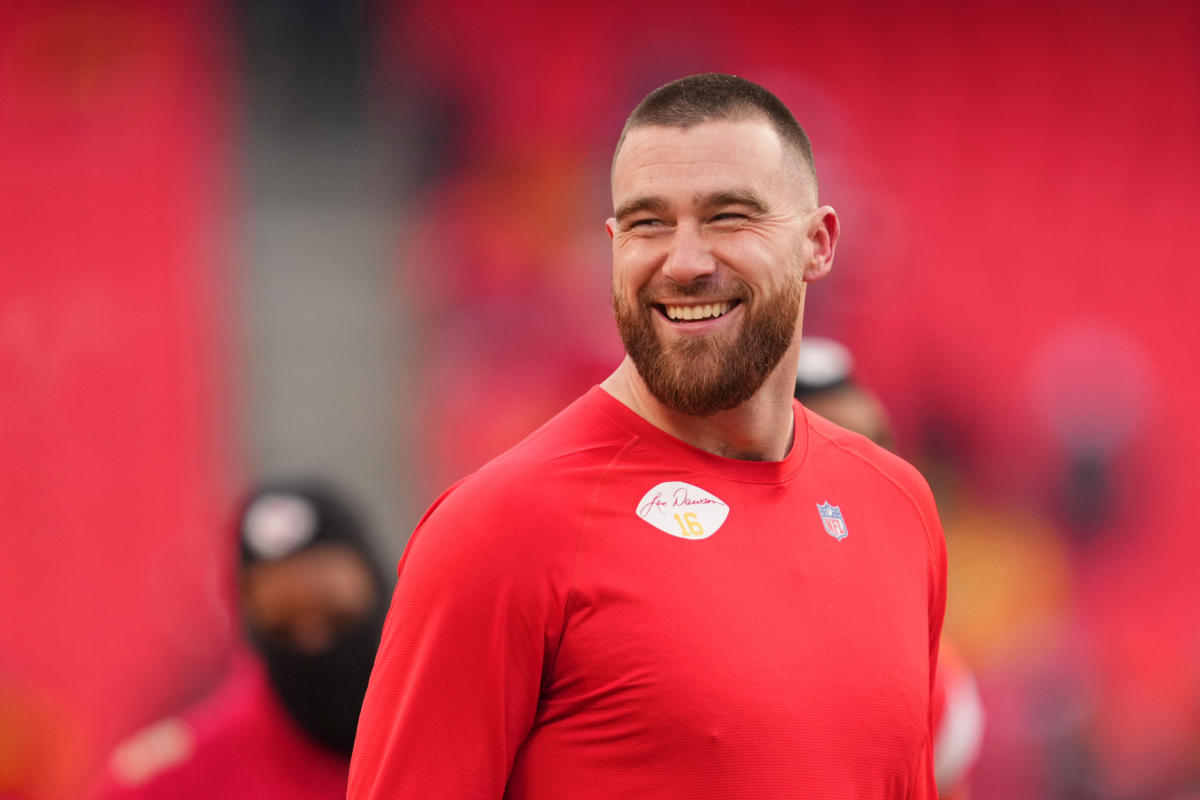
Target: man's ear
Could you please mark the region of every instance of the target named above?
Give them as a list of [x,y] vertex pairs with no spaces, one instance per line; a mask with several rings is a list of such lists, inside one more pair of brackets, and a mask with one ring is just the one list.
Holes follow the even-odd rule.
[[829,206],[822,206],[814,211],[810,220],[808,235],[811,247],[810,257],[804,267],[804,281],[809,282],[818,280],[828,274],[832,266],[837,241],[840,234],[840,223],[835,210]]

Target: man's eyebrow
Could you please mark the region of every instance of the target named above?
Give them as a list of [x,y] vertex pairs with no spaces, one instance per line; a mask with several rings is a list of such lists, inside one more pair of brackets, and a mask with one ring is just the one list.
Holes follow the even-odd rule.
[[[732,205],[740,205],[745,206],[760,214],[767,212],[767,203],[751,190],[724,190],[704,195],[696,195],[694,201],[699,208],[714,208]],[[638,212],[665,213],[669,205],[662,197],[647,195],[633,198],[621,204],[614,212],[614,218],[619,222]]]
[[767,209],[767,203],[755,193],[749,190],[736,190],[734,191],[723,191],[696,197],[696,203],[703,208],[713,208],[731,205],[740,205],[748,207],[760,214],[765,213]]
[[668,207],[666,201],[660,197],[654,196],[639,196],[631,199],[621,204],[614,212],[614,218],[619,222],[633,214],[644,211],[656,213],[664,213]]

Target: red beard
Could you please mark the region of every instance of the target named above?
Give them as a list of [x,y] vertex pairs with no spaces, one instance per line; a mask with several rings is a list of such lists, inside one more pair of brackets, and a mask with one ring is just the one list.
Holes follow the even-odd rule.
[[[659,313],[647,297],[646,288],[639,292],[637,307],[633,307],[614,291],[613,305],[618,330],[626,350],[651,393],[667,407],[692,416],[707,416],[739,406],[756,393],[779,362],[792,342],[803,301],[803,283],[797,280],[788,283],[786,289],[766,298],[756,309],[742,302],[745,318],[734,342],[726,342],[717,336],[687,337],[665,346],[654,330],[652,315]],[[716,296],[727,299],[729,294],[717,295],[712,286],[702,282],[676,287],[675,297]],[[748,294],[739,282],[735,296],[744,298]]]

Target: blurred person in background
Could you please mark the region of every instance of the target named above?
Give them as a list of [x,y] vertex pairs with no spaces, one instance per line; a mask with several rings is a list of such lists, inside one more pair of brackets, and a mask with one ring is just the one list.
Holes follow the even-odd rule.
[[[971,772],[979,757],[985,718],[984,709],[972,670],[956,649],[944,635],[940,644],[938,666],[933,692],[934,769],[939,797],[943,800],[965,800],[969,795]],[[890,419],[880,399],[855,378],[853,356],[846,347],[830,339],[806,336],[801,344],[794,395],[805,408],[848,430],[865,436],[882,447],[894,449],[895,440]]]
[[445,492],[418,525],[402,558],[394,605],[405,612],[389,616],[363,709],[347,794],[352,800],[440,797],[510,798],[935,798],[929,700],[944,607],[945,549],[931,494],[916,470],[882,448],[806,413],[793,397],[805,288],[831,269],[840,224],[832,207],[819,205],[811,145],[790,111],[764,88],[729,74],[683,77],[652,92],[634,110],[616,147],[612,176],[613,305],[626,356],[614,372],[524,441]]
[[876,444],[889,450],[895,450],[895,441],[890,420],[879,398],[855,379],[852,356],[846,347],[830,339],[806,336],[801,344],[794,395],[805,408],[847,430],[865,436]]
[[358,515],[334,489],[316,480],[271,483],[254,490],[238,516],[240,608],[249,646],[235,653],[230,669],[219,685],[193,707],[149,726],[116,748],[91,795],[95,800],[285,798],[324,800],[343,797],[357,720],[387,607],[388,587]]

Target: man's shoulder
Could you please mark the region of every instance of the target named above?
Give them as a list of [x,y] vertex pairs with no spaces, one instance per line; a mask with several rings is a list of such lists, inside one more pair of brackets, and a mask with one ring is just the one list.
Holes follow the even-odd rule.
[[146,726],[117,745],[93,786],[84,795],[90,800],[149,800],[153,798],[260,797],[262,786],[272,786],[288,797],[332,796],[327,790],[344,782],[348,764],[343,756],[320,746],[309,739],[283,709],[276,698],[260,658],[251,651],[239,648],[232,656],[229,669],[209,692],[183,710]]
[[89,796],[111,798],[126,796],[126,791],[137,787],[152,794],[168,780],[176,781],[200,774],[212,767],[211,758],[218,745],[245,724],[248,701],[261,681],[260,670],[245,654],[234,653],[228,670],[204,696],[178,713],[154,721],[118,743],[109,756],[105,771],[106,790],[93,793]]
[[417,526],[415,536],[428,537],[431,530],[441,537],[477,539],[486,536],[492,525],[482,523],[483,519],[502,526],[510,540],[527,540],[529,535],[557,535],[587,511],[585,500],[608,469],[612,467],[632,437],[606,414],[603,399],[597,397],[598,387],[577,400],[516,445],[448,488],[431,506]]
[[630,434],[614,422],[605,412],[603,400],[597,395],[603,390],[595,388],[578,399],[515,445],[460,481],[443,497],[444,501],[469,499],[473,502],[509,502],[513,499],[537,495],[543,503],[553,500],[552,488],[592,480],[606,469],[630,439]]
[[925,479],[913,465],[894,453],[880,446],[863,436],[845,429],[806,409],[810,433],[810,447],[815,458],[838,463],[839,468],[852,472],[856,479],[876,483],[883,487],[893,487],[908,497],[923,517],[934,512],[932,495]]
[[118,744],[106,763],[104,789],[90,793],[89,797],[106,798],[121,796],[128,788],[140,787],[160,779],[169,772],[194,768],[197,749],[196,734],[192,723],[179,716],[171,716],[148,725]]

